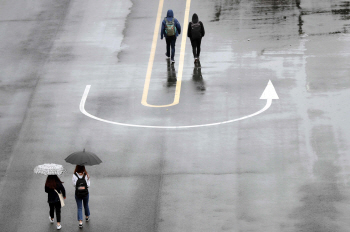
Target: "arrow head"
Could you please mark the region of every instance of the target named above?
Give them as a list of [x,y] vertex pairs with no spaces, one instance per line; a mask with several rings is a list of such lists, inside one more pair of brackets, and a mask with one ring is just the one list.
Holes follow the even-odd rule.
[[279,98],[271,81],[270,79],[265,89],[260,98],[261,99],[279,99]]

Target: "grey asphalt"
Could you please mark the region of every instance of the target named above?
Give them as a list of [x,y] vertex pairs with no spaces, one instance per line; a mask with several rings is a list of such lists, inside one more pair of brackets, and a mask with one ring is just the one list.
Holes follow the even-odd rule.
[[[85,1],[56,0],[12,1],[0,0],[0,231],[56,231],[55,225],[49,223],[47,197],[44,191],[45,176],[33,174],[35,165],[52,162],[62,164],[69,171],[61,177],[67,192],[66,206],[62,210],[62,231],[179,232],[247,231],[292,232],[347,232],[350,227],[350,166],[349,79],[350,45],[350,5],[349,1],[302,0],[299,8],[293,0],[191,0],[190,16],[196,12],[205,26],[206,34],[202,41],[201,68],[194,66],[189,38],[187,40],[180,103],[174,106],[163,108],[144,107],[141,103],[159,1],[155,0],[113,0]],[[90,201],[91,219],[82,230],[78,228],[73,188],[71,178],[74,166],[63,161],[69,154],[84,149],[96,153],[104,161],[99,166],[86,167],[91,176]],[[179,70],[181,37],[177,38],[175,66],[168,65],[165,59],[165,41],[158,39],[148,98],[150,104],[170,104],[174,98],[175,86],[173,80]],[[181,126],[213,123],[230,120],[254,113],[264,107],[267,101],[259,99],[270,79],[280,99],[274,100],[268,110],[252,118],[218,126],[187,129],[134,128],[109,124],[89,118],[80,112],[79,105],[86,85],[92,85],[84,108],[91,114],[104,119],[121,123],[160,126]],[[165,0],[162,16],[171,7],[183,28],[186,0]]]

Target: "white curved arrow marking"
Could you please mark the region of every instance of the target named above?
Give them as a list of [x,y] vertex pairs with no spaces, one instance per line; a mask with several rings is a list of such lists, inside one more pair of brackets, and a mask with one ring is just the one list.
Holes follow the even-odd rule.
[[85,110],[85,104],[91,85],[87,85],[86,87],[80,103],[80,111],[87,116],[96,120],[107,123],[123,126],[135,127],[148,128],[171,129],[182,129],[186,128],[205,127],[219,125],[238,121],[246,119],[257,115],[260,114],[265,111],[271,106],[273,98],[274,99],[279,99],[279,98],[271,81],[269,79],[269,81],[263,93],[260,98],[261,99],[266,99],[267,101],[265,107],[260,110],[252,114],[239,118],[231,120],[221,122],[206,124],[197,125],[181,126],[153,126],[143,125],[129,124],[116,122],[103,119],[90,114]]

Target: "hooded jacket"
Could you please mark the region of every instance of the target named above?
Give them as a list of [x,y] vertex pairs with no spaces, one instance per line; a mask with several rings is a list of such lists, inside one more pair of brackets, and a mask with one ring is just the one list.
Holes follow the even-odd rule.
[[[176,36],[175,34],[176,38],[180,33],[181,35],[181,28],[180,24],[176,18],[175,19],[174,16],[174,14],[172,10],[170,8],[167,12],[167,17],[166,17],[168,21],[172,21],[173,19],[174,17],[174,23],[176,28]],[[161,32],[161,39],[163,39],[163,37],[166,37],[165,31],[166,27],[166,23],[165,18],[162,23]]]
[[205,32],[204,27],[202,22],[200,21],[199,21],[198,16],[195,12],[192,17],[192,22],[189,22],[187,36],[191,39],[192,34],[191,29],[192,31],[192,23],[198,23],[198,22],[200,23],[201,27],[201,34],[203,38],[205,34]]

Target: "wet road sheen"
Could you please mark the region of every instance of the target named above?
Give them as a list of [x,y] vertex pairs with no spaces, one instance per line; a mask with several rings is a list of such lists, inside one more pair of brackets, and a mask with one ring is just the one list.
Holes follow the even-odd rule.
[[[190,40],[187,39],[179,104],[171,107],[157,108],[146,107],[141,104],[159,1],[142,0],[124,1],[101,0],[97,1],[43,0],[0,1],[0,133],[0,231],[56,231],[56,227],[48,222],[49,209],[44,190],[45,177],[33,174],[35,165],[50,162],[64,164],[69,172],[62,176],[67,193],[66,205],[62,210],[62,230],[79,231],[71,176],[74,167],[64,162],[66,156],[75,151],[84,149],[97,153],[103,162],[100,166],[87,167],[91,177],[90,200],[91,221],[84,224],[84,231],[163,232],[263,231],[276,232],[348,232],[350,227],[350,187],[350,147],[349,99],[350,95],[349,69],[350,57],[350,1],[301,0],[298,7],[295,0],[191,0],[190,14],[197,13],[207,32],[202,42],[201,63],[194,65]],[[169,104],[173,101],[179,70],[181,36],[177,40],[174,66],[165,59],[165,41],[158,38],[147,101],[152,104]],[[85,116],[78,109],[86,85],[92,85],[84,108],[91,114],[104,119],[121,123],[156,126],[172,126],[195,125],[226,121],[252,114],[264,107],[267,101],[259,99],[270,79],[279,97],[266,112],[245,120],[211,127],[178,129],[133,128],[104,123]],[[186,0],[164,0],[163,17],[170,7],[183,27],[188,25],[184,20]]]

